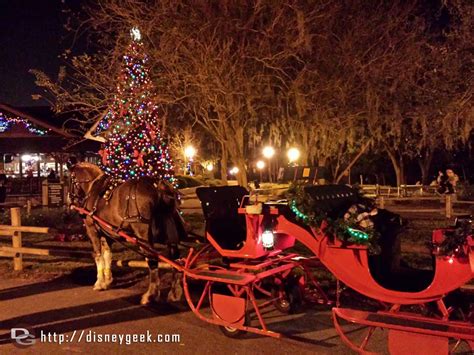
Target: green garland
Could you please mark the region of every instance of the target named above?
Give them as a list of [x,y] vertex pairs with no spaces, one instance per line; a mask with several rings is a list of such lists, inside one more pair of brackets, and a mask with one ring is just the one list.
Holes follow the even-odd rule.
[[324,220],[327,224],[323,232],[334,238],[335,237],[347,244],[351,244],[364,245],[368,247],[369,253],[374,254],[380,254],[380,249],[378,242],[378,232],[372,227],[362,229],[357,220],[357,214],[350,214],[349,219],[342,218],[332,219],[327,214],[320,206],[321,202],[316,203],[310,195],[304,192],[303,186],[299,185],[291,185],[287,193],[290,208],[297,218],[307,225],[317,228],[319,228]]
[[465,256],[465,247],[467,244],[467,237],[473,234],[472,229],[472,219],[466,219],[461,222],[451,233],[446,234],[444,240],[439,246],[439,254],[448,256],[452,257],[457,256]]

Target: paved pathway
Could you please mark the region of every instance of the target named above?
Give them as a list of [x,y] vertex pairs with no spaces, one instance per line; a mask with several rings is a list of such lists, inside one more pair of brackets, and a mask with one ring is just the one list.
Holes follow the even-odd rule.
[[[156,352],[162,353],[217,354],[252,354],[261,353],[282,354],[286,353],[301,354],[350,354],[349,350],[343,345],[334,330],[327,310],[312,310],[276,321],[274,329],[291,333],[291,337],[280,340],[260,336],[248,335],[242,339],[230,339],[224,336],[217,327],[199,320],[189,309],[185,303],[178,303],[174,305],[162,304],[147,308],[139,305],[140,294],[143,290],[143,283],[129,288],[118,288],[103,292],[94,292],[90,286],[79,285],[71,276],[65,276],[54,280],[32,283],[14,279],[0,280],[0,354],[51,353],[103,353],[107,352],[140,354]],[[179,343],[162,343],[121,345],[114,343],[100,343],[96,337],[101,334],[120,334],[147,333],[148,330],[153,336],[158,333],[181,334]],[[37,334],[49,332],[53,338],[55,331],[59,342],[59,334],[63,334],[70,339],[75,333],[73,342],[66,342],[60,345],[53,342],[39,342],[25,349],[20,349],[11,343],[10,329],[14,327],[34,329]],[[95,334],[96,342],[85,343]],[[77,342],[79,335],[84,330],[82,342]]]

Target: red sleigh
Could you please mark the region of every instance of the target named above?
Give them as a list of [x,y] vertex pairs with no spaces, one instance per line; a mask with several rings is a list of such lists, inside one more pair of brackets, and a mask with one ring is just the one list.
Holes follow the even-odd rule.
[[[275,229],[277,233],[292,235],[312,251],[335,277],[349,287],[366,296],[384,303],[387,311],[371,312],[340,308],[333,308],[333,318],[336,329],[345,343],[357,352],[364,352],[372,334],[376,328],[388,329],[388,345],[391,353],[407,354],[416,349],[422,349],[428,354],[448,353],[449,338],[456,339],[455,348],[463,340],[474,346],[474,325],[468,321],[450,321],[450,309],[446,308],[443,299],[447,294],[459,288],[471,280],[474,275],[474,243],[472,236],[468,237],[464,252],[454,256],[434,255],[435,262],[434,271],[431,282],[423,289],[410,292],[383,287],[380,281],[373,278],[367,246],[345,245],[339,240],[331,238],[324,233],[324,224],[318,229],[305,227],[295,222],[286,207],[279,207],[278,223]],[[341,318],[347,321],[369,327],[367,335],[358,346],[345,334],[340,324]],[[426,305],[431,302],[435,302],[439,312],[437,318],[423,316],[417,313],[401,312],[401,305]],[[443,238],[445,230],[435,230],[433,234],[433,245],[439,245]],[[327,198],[336,199],[341,195],[340,191]]]
[[[168,259],[149,246],[123,231],[116,231],[117,236],[137,245],[151,257],[168,264],[183,273],[184,292],[191,310],[201,319],[219,326],[227,336],[235,337],[246,331],[279,338],[279,333],[271,331],[265,323],[263,309],[271,305],[283,312],[289,312],[300,296],[305,296],[308,300],[326,304],[330,303],[309,270],[310,266],[322,264],[341,282],[361,294],[378,301],[385,309],[380,311],[365,311],[339,307],[333,308],[333,319],[335,327],[341,338],[352,349],[361,353],[368,353],[369,342],[378,328],[387,333],[389,351],[393,354],[446,354],[465,342],[473,349],[474,345],[474,326],[470,320],[451,320],[453,311],[443,303],[445,296],[471,280],[474,274],[474,241],[472,235],[467,237],[463,252],[452,256],[434,255],[435,264],[434,272],[424,288],[407,290],[389,284],[375,272],[366,246],[350,245],[324,233],[324,223],[317,229],[309,227],[297,219],[287,202],[250,203],[247,191],[240,187],[197,188],[206,220],[206,239],[210,242],[198,251],[191,249],[184,262],[176,262]],[[320,203],[337,211],[341,205],[352,205],[356,191],[344,186],[311,187]],[[365,327],[367,332],[360,343],[356,344],[340,323],[341,319]],[[314,257],[304,258],[297,254],[284,251],[294,245],[295,241],[299,241],[313,253]],[[433,234],[434,245],[439,244],[445,236],[447,230],[436,230]],[[91,216],[95,221],[113,233],[114,227],[96,216]],[[200,283],[202,287],[196,300],[192,293],[190,283]],[[429,315],[425,314],[433,303],[438,310]],[[84,214],[90,213],[77,205],[75,209]],[[204,305],[207,298],[209,302],[210,312]],[[268,298],[262,301],[262,297],[257,297],[258,292]]]
[[[295,239],[305,245],[338,280],[361,294],[378,301],[384,305],[385,311],[372,312],[343,308],[333,308],[333,316],[334,324],[342,340],[355,351],[365,353],[370,339],[376,328],[387,330],[389,351],[393,354],[406,354],[409,349],[420,349],[431,354],[447,354],[450,339],[456,340],[451,350],[458,347],[463,340],[474,347],[474,325],[468,321],[458,321],[450,320],[452,310],[445,306],[443,299],[446,295],[469,282],[474,274],[474,243],[472,237],[468,237],[468,242],[463,253],[456,256],[434,255],[435,264],[431,282],[421,289],[410,291],[384,286],[382,280],[374,278],[367,247],[358,245],[347,245],[336,238],[332,238],[324,233],[324,224],[318,229],[310,228],[297,220],[287,203],[267,203],[248,206],[243,199],[239,209],[241,218],[245,219],[246,231],[241,233],[240,244],[230,248],[224,247],[216,240],[214,232],[208,228],[207,238],[220,254],[227,257],[248,258],[270,257],[272,253],[262,246],[261,236],[270,229],[274,237],[274,249],[281,250],[292,246]],[[332,202],[349,198],[354,191],[344,186],[326,187],[320,197],[322,203]],[[367,327],[367,334],[358,346],[348,337],[340,323],[340,319]],[[427,316],[412,310],[408,312],[403,310],[403,306],[419,305],[421,309],[426,308],[431,302],[437,306],[436,315]],[[445,230],[436,230],[433,234],[433,243],[440,244]],[[226,240],[235,240],[235,233],[230,233]]]

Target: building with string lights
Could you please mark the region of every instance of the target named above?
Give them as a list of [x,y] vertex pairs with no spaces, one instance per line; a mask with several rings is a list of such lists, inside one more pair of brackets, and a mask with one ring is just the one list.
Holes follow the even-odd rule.
[[93,151],[96,147],[90,148],[77,144],[79,137],[66,131],[62,126],[68,117],[64,115],[57,115],[48,107],[37,106],[39,107],[18,108],[0,103],[0,170],[4,171],[9,180],[8,193],[10,197],[39,194],[41,190],[41,182],[48,177],[57,180],[62,180],[66,172],[65,164],[70,155],[85,154],[89,148]]

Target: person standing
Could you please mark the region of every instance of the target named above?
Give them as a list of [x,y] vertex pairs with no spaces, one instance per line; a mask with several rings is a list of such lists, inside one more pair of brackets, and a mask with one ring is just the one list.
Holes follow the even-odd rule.
[[450,193],[449,192],[448,183],[449,185],[448,178],[441,170],[440,172],[439,170],[437,179],[436,179],[438,186],[437,192],[440,194]]
[[458,184],[459,179],[458,175],[454,173],[455,172],[451,169],[447,169],[446,171],[446,175],[448,183],[448,193],[452,193],[451,194],[455,193],[457,182]]

